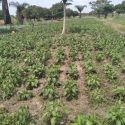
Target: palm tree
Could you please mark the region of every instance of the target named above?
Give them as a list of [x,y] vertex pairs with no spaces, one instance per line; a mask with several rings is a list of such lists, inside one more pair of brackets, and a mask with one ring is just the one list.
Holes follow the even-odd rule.
[[88,6],[85,5],[81,6],[82,5],[79,5],[75,6],[79,12],[80,13],[79,16],[81,19],[81,14],[84,8]]
[[73,0],[62,0],[63,4],[64,12],[63,25],[62,35],[63,34],[65,34],[66,30],[66,6],[72,4],[68,2],[71,2]]
[[23,10],[30,4],[26,3],[21,4],[18,2],[10,2],[10,4],[9,5],[14,7],[17,8],[17,12],[16,13],[18,22],[21,24],[23,24],[24,21]]
[[11,19],[8,7],[8,1],[6,0],[0,0],[1,3],[2,1],[2,8],[4,19],[4,24],[11,24]]

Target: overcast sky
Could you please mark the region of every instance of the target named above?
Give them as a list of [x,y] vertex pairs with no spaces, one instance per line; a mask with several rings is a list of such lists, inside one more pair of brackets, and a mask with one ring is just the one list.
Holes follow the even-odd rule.
[[[18,1],[20,3],[21,3],[25,2],[30,4],[31,5],[36,5],[49,8],[50,6],[51,8],[52,4],[56,3],[61,1],[62,0],[8,0],[8,2],[15,1],[15,2]],[[95,0],[72,0],[74,1],[72,6],[71,7],[72,9],[76,9],[74,7],[74,5],[89,5],[89,3],[90,1],[94,1]],[[115,4],[121,3],[123,0],[112,0],[112,3]],[[10,12],[11,14],[15,14],[16,9],[15,9],[12,7],[10,7]],[[84,12],[89,12],[91,10],[90,6],[86,7],[88,8],[85,8]]]

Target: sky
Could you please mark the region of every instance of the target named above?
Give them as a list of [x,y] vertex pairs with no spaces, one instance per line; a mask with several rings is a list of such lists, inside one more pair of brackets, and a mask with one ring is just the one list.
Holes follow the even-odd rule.
[[[18,1],[20,3],[24,3],[22,2],[29,3],[31,5],[36,5],[49,8],[50,7],[54,4],[61,1],[62,0],[8,0],[8,2],[15,1],[15,2]],[[94,1],[95,0],[73,0],[73,4],[69,7],[71,8],[75,10],[76,10],[74,6],[77,5],[87,5],[87,8],[85,8],[84,12],[90,12],[91,10],[91,6],[90,8],[89,3],[90,1]],[[12,7],[8,8],[10,9],[10,14],[15,15],[16,9]],[[115,4],[121,3],[123,0],[112,0],[112,3]]]

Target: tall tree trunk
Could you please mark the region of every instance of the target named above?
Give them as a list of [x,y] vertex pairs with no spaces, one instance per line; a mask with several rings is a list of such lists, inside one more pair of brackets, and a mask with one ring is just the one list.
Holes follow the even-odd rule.
[[79,17],[80,19],[81,17],[81,11]]
[[66,30],[66,4],[63,4],[64,8],[64,14],[63,23],[63,27],[62,34],[65,34]]
[[11,19],[8,7],[8,1],[6,0],[2,0],[2,7],[4,18],[4,23],[7,24],[11,24]]

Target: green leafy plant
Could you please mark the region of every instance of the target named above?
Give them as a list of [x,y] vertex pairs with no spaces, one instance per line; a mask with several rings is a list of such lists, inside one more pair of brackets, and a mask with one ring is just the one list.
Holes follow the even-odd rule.
[[116,87],[114,90],[113,88],[114,98],[116,98],[120,100],[124,100],[125,96],[125,87],[123,86],[120,86]]
[[29,89],[37,88],[39,84],[38,78],[36,76],[32,75],[28,76],[28,78],[26,80],[26,88]]
[[76,80],[74,79],[78,79],[79,76],[78,73],[76,66],[74,64],[70,64],[68,68],[67,73],[70,78]]
[[48,84],[44,86],[40,95],[44,98],[42,99],[47,99],[52,100],[57,99],[59,96],[54,87],[55,86],[49,85]]
[[47,67],[47,78],[54,78],[58,79],[59,73],[59,66],[52,64],[54,65],[49,65],[51,66]]
[[93,90],[90,92],[90,98],[93,104],[99,105],[100,104],[104,102],[104,94],[101,89],[98,88]]
[[69,53],[69,57],[70,57],[72,61],[76,61],[78,58],[78,52],[76,48],[74,47],[75,48],[71,48]]
[[64,94],[67,99],[67,100],[71,100],[78,97],[78,90],[76,82],[73,80],[67,80],[64,85]]
[[88,74],[92,73],[96,73],[96,72],[93,66],[92,61],[90,58],[89,60],[88,60],[84,62],[85,73]]
[[99,118],[95,115],[86,115],[78,114],[75,119],[74,122],[70,123],[70,125],[102,125],[102,123],[101,123]]
[[96,60],[99,62],[103,61],[104,59],[104,53],[102,52],[98,52],[96,56]]
[[86,79],[86,83],[87,85],[90,89],[94,89],[99,88],[101,83],[100,84],[100,79],[97,75],[93,74],[89,74],[91,75],[87,75]]
[[64,61],[65,57],[65,55],[64,51],[65,53],[64,49],[60,48],[59,48],[56,53],[55,56],[55,62],[58,63],[62,63]]
[[117,75],[115,71],[113,66],[109,64],[108,64],[104,66],[104,71],[109,80],[113,80],[117,79]]
[[67,115],[66,116],[67,112],[66,108],[62,105],[63,104],[58,101],[51,101],[53,102],[49,102],[43,106],[42,111],[42,116],[43,122],[44,122],[48,125],[58,125],[65,122],[65,119]]
[[37,64],[32,66],[32,69],[36,77],[41,78],[45,77],[45,72],[46,74],[45,67],[44,65],[40,63],[39,65],[39,63]]
[[29,125],[33,124],[34,121],[31,114],[30,114],[28,106],[23,106],[19,107],[19,108],[14,114],[14,124],[17,125]]
[[105,121],[107,123],[110,125],[124,125],[125,123],[125,109],[124,111],[125,107],[120,103],[116,104],[114,106],[110,107],[108,111],[107,112],[107,113]]
[[33,97],[33,93],[29,91],[25,90],[21,90],[23,91],[19,91],[17,94],[17,99],[21,101],[23,100],[27,100],[32,98]]
[[122,73],[125,73],[125,64],[123,65],[122,66]]

